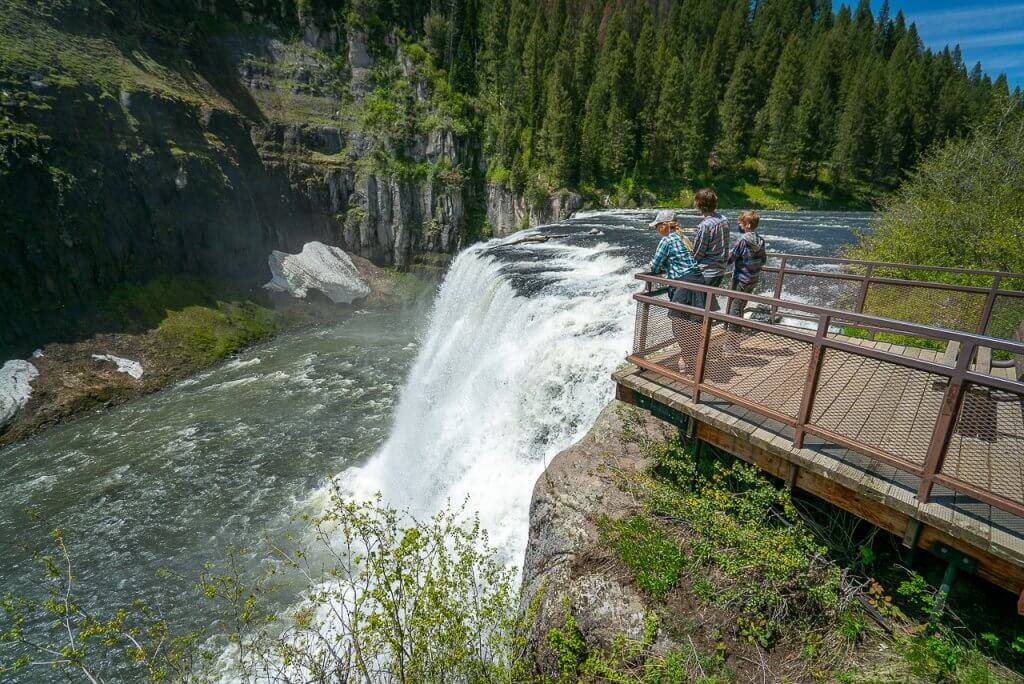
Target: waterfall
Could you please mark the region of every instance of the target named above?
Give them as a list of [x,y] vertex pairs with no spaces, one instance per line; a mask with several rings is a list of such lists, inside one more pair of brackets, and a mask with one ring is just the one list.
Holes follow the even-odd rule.
[[527,539],[529,505],[534,482],[553,456],[582,437],[614,394],[610,375],[630,350],[634,307],[629,295],[637,289],[629,260],[620,248],[604,243],[582,247],[561,244],[509,245],[507,240],[473,246],[457,256],[442,284],[412,370],[402,390],[390,436],[375,457],[364,466],[346,473],[347,488],[359,498],[379,491],[390,505],[427,516],[450,502],[476,513],[509,564],[520,564]]

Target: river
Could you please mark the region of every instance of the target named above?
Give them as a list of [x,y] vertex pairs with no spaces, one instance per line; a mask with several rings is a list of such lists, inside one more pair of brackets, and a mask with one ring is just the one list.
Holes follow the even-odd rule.
[[[546,243],[509,245],[519,236],[474,245],[457,256],[436,294],[403,307],[358,311],[336,326],[290,332],[166,390],[54,428],[27,441],[0,450],[0,590],[28,594],[39,575],[30,552],[45,547],[47,531],[59,526],[67,538],[76,569],[76,594],[85,606],[107,607],[136,596],[161,606],[173,628],[192,627],[203,622],[186,590],[205,562],[221,558],[226,544],[248,544],[282,529],[298,506],[316,505],[332,478],[357,497],[380,491],[388,503],[423,515],[451,502],[468,502],[509,564],[520,564],[526,541],[528,506],[533,483],[552,456],[582,436],[614,393],[609,377],[631,348],[634,308],[629,295],[639,289],[631,274],[649,258],[658,237],[646,224],[653,211],[586,212],[538,231],[557,236]],[[773,251],[828,255],[855,239],[855,232],[869,230],[869,213],[764,212],[760,231]],[[176,576],[157,577],[163,567]]]

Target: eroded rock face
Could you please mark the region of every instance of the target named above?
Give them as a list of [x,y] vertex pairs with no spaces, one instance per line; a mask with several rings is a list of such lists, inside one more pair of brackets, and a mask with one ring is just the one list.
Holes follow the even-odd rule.
[[524,228],[566,219],[582,206],[582,197],[575,192],[563,191],[552,192],[544,201],[531,203],[528,199],[504,186],[491,183],[487,187],[487,213],[488,221],[494,236],[504,236]]
[[[635,501],[618,486],[622,476],[651,466],[634,440],[626,439],[626,421],[634,429],[653,438],[667,438],[676,428],[615,400],[600,415],[590,432],[579,442],[556,456],[536,483],[531,504],[529,537],[523,569],[523,600],[526,605],[540,593],[529,639],[537,672],[557,679],[559,667],[545,640],[551,629],[564,626],[566,599],[588,646],[609,649],[616,634],[638,640],[643,637],[645,610],[644,599],[634,585],[614,571],[596,524],[603,515],[617,520],[635,510]],[[660,634],[653,650],[664,652],[676,645]]]

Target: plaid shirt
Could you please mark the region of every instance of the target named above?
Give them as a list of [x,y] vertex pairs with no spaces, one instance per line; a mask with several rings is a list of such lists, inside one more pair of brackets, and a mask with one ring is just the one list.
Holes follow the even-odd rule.
[[664,266],[667,279],[679,280],[688,273],[699,273],[699,268],[694,260],[681,235],[674,231],[661,239],[650,266],[650,271],[657,274]]
[[693,256],[706,279],[723,275],[725,272],[728,247],[729,229],[727,220],[720,214],[716,213],[704,217],[698,226],[693,245]]
[[766,258],[765,241],[759,237],[755,237],[756,246],[742,236],[734,244],[729,255],[729,263],[735,262],[733,279],[745,284],[756,283]]

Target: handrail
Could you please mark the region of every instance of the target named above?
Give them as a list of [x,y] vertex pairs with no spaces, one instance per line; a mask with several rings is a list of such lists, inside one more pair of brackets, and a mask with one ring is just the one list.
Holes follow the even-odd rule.
[[790,259],[817,261],[825,261],[846,264],[937,272],[971,275],[1000,276],[1006,279],[1024,279],[1024,273],[1007,272],[995,270],[971,269],[960,267],[952,267],[908,264],[904,263],[851,259],[818,255],[803,255],[784,253],[768,252],[767,257],[786,257]]
[[[1017,341],[920,324],[868,314],[847,311],[734,290],[674,280],[647,273],[636,273],[635,279],[671,287],[678,287],[729,298],[735,298],[791,310],[798,310],[817,315],[826,314],[832,317],[855,323],[876,324],[881,328],[921,336],[964,343],[970,340],[983,346],[999,349],[1015,354],[1024,354],[1024,342]],[[700,309],[661,300],[657,304],[678,310],[699,313]],[[729,318],[735,321],[736,317],[711,311],[712,317],[721,320]],[[777,329],[772,329],[772,333],[783,334]],[[634,294],[634,300],[644,295]],[[749,324],[748,319],[742,319],[742,323]]]
[[[954,267],[932,266],[921,266],[891,262],[870,261],[823,256],[768,252],[761,272],[777,274],[774,292],[775,298],[782,298],[785,276],[811,277],[825,280],[855,282],[861,283],[856,298],[855,312],[861,313],[868,302],[869,291],[873,285],[913,288],[962,294],[979,297],[979,313],[976,321],[971,315],[969,321],[961,320],[965,326],[969,323],[974,332],[983,333],[988,330],[997,301],[1001,298],[1024,300],[1024,289],[1006,289],[999,286],[1008,279],[1024,279],[1024,274]],[[876,275],[876,271],[885,269],[962,274],[987,277],[992,281],[986,286],[960,284],[909,278],[898,278]],[[864,273],[855,273],[847,271],[823,271],[792,267],[791,263],[805,261],[864,266]],[[777,307],[772,307],[773,318],[777,312]],[[770,263],[778,259],[777,265]],[[869,331],[873,337],[874,331]]]
[[[978,348],[989,348],[1024,357],[1024,343],[981,334],[954,330],[799,302],[693,283],[677,281],[641,272],[634,277],[644,282],[648,294],[653,284],[686,289],[704,294],[704,307],[697,307],[673,302],[642,293],[632,295],[640,310],[637,344],[627,361],[690,386],[692,402],[699,403],[702,392],[710,393],[792,427],[794,448],[802,448],[806,433],[863,454],[921,478],[917,496],[921,503],[928,502],[934,484],[938,483],[990,504],[1024,517],[1024,502],[1013,500],[942,472],[943,462],[961,413],[965,386],[977,386],[1007,393],[1024,403],[1024,382],[971,370]],[[941,405],[930,434],[922,463],[915,463],[900,455],[815,424],[812,415],[824,358],[828,350],[844,352],[945,378]],[[800,396],[800,406],[795,416],[735,394],[727,388],[708,383],[704,377],[708,361],[712,328],[717,322],[771,334],[810,345],[810,356]],[[646,345],[651,306],[687,313],[691,320],[701,319],[692,378],[651,361],[643,356],[676,342],[659,343],[648,349]],[[865,347],[829,336],[835,321],[960,344],[960,353],[953,366],[872,347]],[[799,311],[817,323],[814,330],[799,329],[770,322],[751,320],[711,308],[716,296],[742,300],[767,306],[773,310]]]

